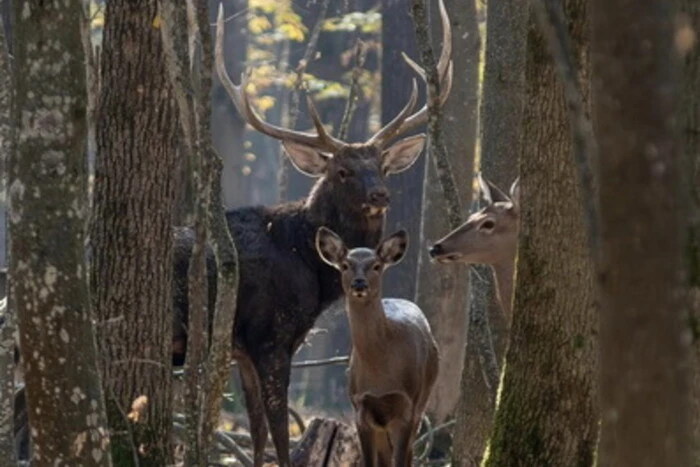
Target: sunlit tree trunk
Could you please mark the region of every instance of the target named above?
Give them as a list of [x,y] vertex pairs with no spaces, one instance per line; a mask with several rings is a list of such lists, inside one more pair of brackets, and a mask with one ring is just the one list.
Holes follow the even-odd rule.
[[674,3],[661,0],[623,1],[593,0],[592,7],[593,106],[600,152],[599,163],[602,268],[598,278],[601,295],[601,432],[598,459],[598,466],[630,467],[691,465],[690,415],[691,411],[688,309],[686,298],[686,263],[684,258],[688,208],[687,159],[682,155],[679,123],[683,121],[679,98],[682,87],[679,49],[683,42],[674,30],[675,14]]
[[107,5],[96,132],[98,155],[96,168],[92,233],[92,291],[98,324],[103,376],[116,465],[134,465],[137,457],[141,466],[162,466],[170,463],[171,399],[172,281],[172,226],[175,199],[174,178],[179,126],[169,84],[160,32],[154,25],[157,9],[155,0],[133,2],[126,0],[110,0]]
[[[597,432],[596,393],[596,311],[593,299],[591,265],[583,222],[581,203],[571,150],[572,145],[566,105],[548,48],[531,7],[528,29],[526,68],[526,96],[521,156],[519,165],[521,181],[521,223],[511,335],[504,368],[494,426],[485,466],[587,466],[592,464]],[[583,0],[566,0],[565,6],[575,50],[575,59],[581,72],[579,78],[584,84],[589,74],[587,1]]]
[[80,2],[48,2],[32,0],[14,1],[14,17],[17,21],[14,62],[14,80],[16,103],[14,117],[16,146],[9,163],[10,231],[11,235],[10,294],[17,310],[21,349],[24,363],[27,401],[33,448],[33,466],[70,465],[111,466],[104,401],[97,365],[95,337],[88,290],[85,239],[87,217],[86,90],[84,56],[80,33],[82,11]]

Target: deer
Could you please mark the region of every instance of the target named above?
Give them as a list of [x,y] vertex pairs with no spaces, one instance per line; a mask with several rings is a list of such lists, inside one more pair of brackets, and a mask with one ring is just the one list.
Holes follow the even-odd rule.
[[429,254],[432,260],[442,263],[486,264],[491,266],[495,278],[497,297],[502,310],[509,319],[512,315],[512,299],[515,262],[519,225],[519,177],[512,183],[509,196],[479,173],[478,180],[482,197],[486,203],[485,207],[471,214],[465,222],[429,247]]
[[355,412],[356,424],[364,465],[368,467],[376,465],[402,467],[412,465],[412,447],[432,389],[438,376],[439,351],[428,322],[420,308],[413,302],[398,298],[382,298],[382,277],[387,268],[400,262],[404,257],[408,244],[408,233],[404,230],[400,230],[382,240],[376,248],[360,247],[349,249],[339,235],[325,227],[319,227],[316,236],[316,249],[322,260],[340,272],[340,279],[346,298],[346,311],[350,327],[352,347],[348,373],[350,399]]
[[[264,450],[269,430],[280,467],[290,466],[287,395],[293,356],[322,312],[344,295],[335,271],[318,257],[314,244],[317,228],[326,226],[343,235],[349,247],[377,245],[383,234],[386,212],[390,205],[390,193],[386,186],[386,178],[409,169],[421,153],[426,139],[425,133],[394,140],[405,132],[425,123],[428,117],[427,104],[417,110],[417,81],[413,81],[411,94],[405,107],[390,121],[364,142],[350,143],[332,136],[323,125],[311,98],[307,96],[308,109],[315,131],[307,132],[284,128],[264,121],[252,107],[246,89],[246,75],[237,86],[228,75],[223,58],[223,9],[219,6],[215,39],[215,68],[222,84],[241,117],[255,130],[281,142],[285,153],[297,171],[318,179],[306,198],[270,206],[255,206],[233,209],[226,213],[227,223],[239,253],[239,282],[236,317],[232,334],[233,358],[237,361],[249,421],[255,467],[262,467]],[[186,352],[188,314],[187,275],[194,236],[190,228],[176,228],[175,232],[174,283],[173,364],[182,366]],[[450,92],[452,80],[451,31],[448,15],[441,0],[440,8],[443,31],[443,46],[437,66],[440,83],[439,103],[444,104]],[[208,257],[209,311],[213,314],[216,283],[215,262],[209,248]],[[425,81],[425,73],[414,61],[407,59],[407,63]]]

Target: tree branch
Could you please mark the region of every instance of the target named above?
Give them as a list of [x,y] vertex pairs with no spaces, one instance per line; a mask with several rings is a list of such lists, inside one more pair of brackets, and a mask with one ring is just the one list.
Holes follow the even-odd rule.
[[340,140],[346,140],[348,135],[350,122],[356,109],[357,103],[361,89],[359,84],[359,80],[365,63],[367,49],[363,41],[358,39],[355,48],[355,64],[353,69],[348,98],[346,104],[337,135]]

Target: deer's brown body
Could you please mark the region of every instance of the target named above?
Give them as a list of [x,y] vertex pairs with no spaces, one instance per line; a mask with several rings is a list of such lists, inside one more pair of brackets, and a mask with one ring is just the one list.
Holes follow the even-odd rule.
[[376,249],[356,248],[348,251],[342,240],[329,229],[321,228],[317,235],[317,249],[323,260],[341,271],[341,281],[346,296],[347,312],[351,330],[352,348],[349,370],[349,393],[356,415],[356,423],[365,465],[403,467],[412,465],[412,446],[438,373],[439,353],[428,322],[419,307],[408,300],[392,298],[381,299],[381,279],[385,268],[402,260],[407,244],[407,234],[400,231],[384,240]]
[[431,246],[429,250],[431,258],[442,263],[459,262],[467,264],[489,264],[494,271],[499,301],[506,316],[511,317],[511,306],[519,224],[519,184],[517,179],[513,184],[508,195],[480,175],[479,180],[482,196],[486,202],[486,206],[471,215],[464,223]]

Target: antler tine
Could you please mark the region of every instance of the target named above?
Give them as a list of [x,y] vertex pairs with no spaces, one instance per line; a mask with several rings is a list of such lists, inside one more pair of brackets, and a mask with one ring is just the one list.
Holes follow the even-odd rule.
[[346,144],[345,142],[332,136],[331,134],[327,132],[320,118],[312,98],[307,94],[307,106],[308,106],[312,121],[320,139],[325,140],[331,146],[337,149],[339,149]]
[[[453,64],[451,60],[452,46],[452,32],[449,17],[443,0],[439,0],[440,15],[443,28],[443,41],[441,54],[437,65],[437,69],[440,82],[440,96],[439,101],[442,106],[447,99],[452,88],[453,68]],[[428,108],[427,103],[418,110],[418,111],[404,119],[401,125],[395,128],[392,135],[386,135],[385,142],[397,136],[406,131],[426,122],[428,115]],[[425,81],[426,79],[426,74],[424,69],[404,53],[402,53],[403,58],[410,67]]]
[[346,143],[329,135],[322,126],[317,112],[313,104],[310,106],[313,122],[319,134],[315,134],[287,129],[266,122],[258,116],[251,106],[246,89],[247,80],[244,75],[241,79],[241,84],[237,86],[231,80],[226,69],[223,54],[223,34],[224,30],[223,5],[219,4],[215,48],[215,61],[217,73],[223,85],[241,116],[256,130],[275,139],[300,143],[323,151],[334,152],[343,147]]
[[380,147],[395,136],[404,123],[406,119],[413,110],[417,101],[418,89],[416,80],[412,79],[412,91],[409,100],[405,106],[395,117],[368,140],[368,144],[375,145]]

